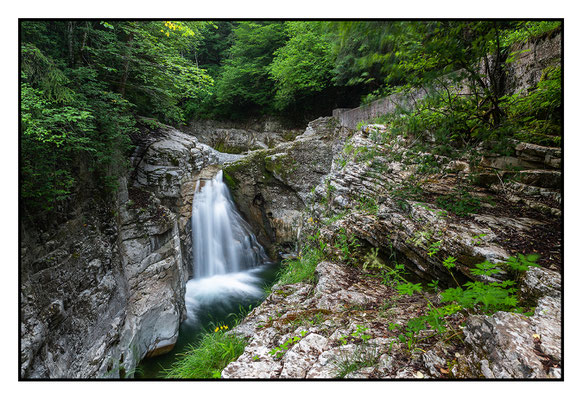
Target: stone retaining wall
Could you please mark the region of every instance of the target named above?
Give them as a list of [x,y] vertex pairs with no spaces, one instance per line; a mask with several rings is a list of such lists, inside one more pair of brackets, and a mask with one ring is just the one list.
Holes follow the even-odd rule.
[[[509,65],[506,89],[510,94],[525,90],[530,87],[534,87],[540,79],[545,68],[554,65],[560,65],[562,54],[562,33],[558,31],[544,37],[531,41],[521,46],[515,46],[510,51],[511,55],[515,54],[516,60]],[[375,101],[369,104],[352,109],[341,108],[333,110],[333,117],[337,118],[341,126],[350,129],[355,129],[360,122],[369,121],[377,117],[394,112],[400,106],[406,109],[412,107],[415,101],[425,97],[426,91],[422,89],[406,94],[395,94]]]

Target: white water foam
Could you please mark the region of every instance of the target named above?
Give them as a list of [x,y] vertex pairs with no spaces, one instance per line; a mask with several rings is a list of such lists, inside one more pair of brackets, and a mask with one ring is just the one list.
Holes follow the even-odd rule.
[[194,259],[193,278],[186,284],[186,298],[187,318],[186,323],[197,324],[197,316],[201,311],[210,307],[229,309],[236,303],[260,299],[263,294],[260,284],[261,280],[257,274],[265,263],[269,261],[262,246],[258,243],[249,226],[239,214],[223,181],[223,174],[221,170],[212,180],[197,181],[193,201],[192,224],[193,261]]

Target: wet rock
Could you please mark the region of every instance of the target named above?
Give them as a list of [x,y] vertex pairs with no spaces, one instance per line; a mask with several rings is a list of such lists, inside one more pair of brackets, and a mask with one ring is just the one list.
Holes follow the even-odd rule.
[[143,357],[169,350],[176,341],[179,324],[184,314],[184,285],[190,273],[188,261],[183,259],[182,238],[189,236],[185,223],[181,225],[179,212],[189,194],[183,190],[204,165],[217,161],[213,150],[201,144],[194,138],[167,126],[148,140],[147,146],[138,146],[134,159],[135,173],[120,180],[120,190],[113,211],[87,206],[88,211],[62,225],[54,232],[35,235],[33,231],[23,239],[29,251],[22,255],[23,297],[21,334],[21,376],[27,378],[112,378],[129,376]]
[[328,117],[312,121],[304,133],[291,142],[282,143],[271,149],[252,151],[244,157],[225,166],[225,175],[231,180],[230,187],[234,199],[244,216],[254,229],[260,242],[273,257],[280,252],[286,253],[296,251],[295,245],[303,226],[303,211],[308,203],[311,191],[314,187],[322,182],[324,177],[330,170],[334,153],[333,149],[341,145],[342,134],[334,119]]

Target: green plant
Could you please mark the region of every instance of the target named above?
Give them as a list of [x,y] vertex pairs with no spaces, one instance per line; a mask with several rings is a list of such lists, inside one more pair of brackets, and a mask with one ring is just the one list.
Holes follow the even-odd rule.
[[314,236],[308,238],[309,241],[300,253],[298,259],[292,260],[284,260],[282,263],[282,267],[278,273],[278,282],[283,285],[301,282],[308,282],[315,283],[316,281],[315,269],[317,265],[324,257],[324,250],[326,246],[325,242],[319,239],[319,232]]
[[343,345],[347,345],[348,341],[347,339],[347,335],[341,335],[338,339],[342,344]]
[[497,266],[488,260],[487,260],[483,262],[475,265],[476,268],[470,269],[471,273],[477,276],[490,276],[501,272],[503,271],[495,267]]
[[299,336],[294,336],[290,338],[282,344],[270,350],[269,354],[273,356],[277,359],[282,358],[284,354],[288,351],[291,346],[297,342],[299,342],[307,333],[307,331],[301,331]]
[[417,293],[421,293],[422,289],[421,283],[414,284],[410,282],[406,282],[398,285],[397,286],[398,293],[402,295],[411,295],[417,292]]
[[506,265],[511,271],[519,273],[528,271],[529,267],[540,267],[536,262],[540,256],[536,254],[523,255],[518,253],[516,257],[510,257],[505,261],[504,265]]
[[361,121],[359,122],[358,122],[356,126],[356,130],[359,131],[365,126],[369,123],[366,121]]
[[462,217],[478,212],[481,207],[481,201],[471,196],[466,188],[458,188],[457,190],[451,193],[437,197],[436,199],[436,203],[439,207]]
[[455,268],[456,258],[455,258],[451,256],[448,257],[442,261],[442,265],[446,268],[458,287],[460,286],[458,282],[453,274],[452,269],[454,269]]
[[442,241],[440,240],[430,244],[427,254],[429,257],[433,257],[439,250],[442,244]]
[[439,290],[439,280],[432,280],[432,282],[427,284],[428,287],[436,292]]
[[428,230],[419,230],[414,233],[413,237],[411,237],[407,238],[406,243],[411,243],[415,245],[416,246],[420,246],[425,242],[432,238],[432,232]]
[[[373,272],[372,276],[375,277],[380,278],[383,284],[389,286],[393,286],[407,281],[404,277],[405,271],[404,265],[395,263],[394,267],[390,268],[382,262],[378,256],[379,248],[371,248],[369,252],[364,257],[364,262],[362,266],[365,272],[369,271]],[[390,259],[395,260],[395,255],[392,251]]]
[[335,222],[340,220],[346,216],[349,212],[347,211],[346,211],[333,215],[326,219],[321,222],[325,225],[330,225]]
[[488,235],[484,233],[473,236],[471,241],[472,245],[477,246],[481,245],[482,243],[481,237],[482,238]]
[[379,206],[375,198],[369,197],[371,196],[361,195],[357,200],[358,205],[357,203],[356,209],[360,211],[364,211],[368,213],[373,215],[377,215],[378,214]]
[[352,372],[354,372],[362,368],[371,367],[377,364],[379,355],[376,348],[365,345],[356,346],[354,353],[347,355],[343,355],[334,361],[336,368],[336,378],[342,379]]
[[386,265],[383,264],[378,257],[378,253],[379,249],[377,248],[371,248],[369,252],[364,256],[364,262],[362,267],[365,272],[369,270],[376,270],[376,271],[385,269]]
[[551,66],[544,70],[535,90],[530,91],[526,94],[522,93],[502,97],[502,105],[508,116],[507,130],[511,131],[513,136],[517,139],[546,146],[558,146],[561,142],[562,100],[562,72],[560,66]]
[[206,333],[195,345],[191,345],[186,352],[178,356],[177,361],[168,369],[164,370],[165,377],[169,378],[186,379],[213,379],[220,378],[221,372],[230,362],[236,360],[243,352],[247,344],[246,340],[223,330],[219,330],[215,332]]
[[[406,325],[401,326],[394,323],[389,324],[389,331],[400,330],[398,337],[400,342],[406,344],[408,351],[413,352],[418,348],[418,343],[436,334],[443,334],[449,330],[455,333],[449,337],[457,337],[460,333],[448,325],[447,317],[462,310],[476,312],[492,313],[498,311],[506,311],[523,312],[524,308],[518,306],[516,282],[512,280],[506,280],[502,282],[493,282],[471,281],[460,286],[452,272],[455,267],[456,259],[450,256],[443,260],[444,267],[449,271],[458,286],[446,289],[440,293],[440,301],[442,305],[438,306],[424,295],[427,302],[427,306],[422,314],[409,320]],[[484,276],[489,277],[503,271],[497,267],[508,265],[508,260],[504,263],[496,264],[486,261],[475,265],[470,272],[477,277]],[[518,256],[509,258],[510,263],[513,264],[512,271],[523,272],[539,258],[535,255],[524,256],[519,254]],[[410,295],[416,292],[422,293],[420,285],[419,286],[403,280],[397,287],[401,295]],[[428,286],[437,292],[438,288],[438,281],[433,281]],[[421,331],[430,329],[435,333],[430,333],[429,336],[421,337]]]
[[356,328],[357,328],[353,333],[352,331],[351,336],[357,338],[361,339],[364,343],[371,339],[371,336],[367,334],[364,333],[370,329],[362,325],[357,325]]
[[336,237],[335,243],[335,247],[341,252],[341,260],[351,263],[354,261],[352,257],[353,253],[360,247],[360,243],[354,234],[347,235],[345,228],[340,228],[339,232]]

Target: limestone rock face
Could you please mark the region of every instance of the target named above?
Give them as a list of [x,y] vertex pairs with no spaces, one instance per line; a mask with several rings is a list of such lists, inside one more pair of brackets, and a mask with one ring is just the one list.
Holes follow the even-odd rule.
[[[563,179],[552,163],[544,164],[549,152],[561,158],[554,148],[541,149],[517,142],[517,157],[476,166],[465,159],[456,160],[411,151],[409,141],[397,135],[379,146],[375,138],[387,128],[381,125],[365,126],[348,139],[343,129],[328,131],[325,119],[314,122],[296,141],[267,151],[253,152],[227,167],[236,201],[243,210],[248,209],[255,226],[267,232],[263,237],[278,245],[289,238],[273,233],[277,228],[275,213],[284,210],[284,219],[298,218],[293,224],[300,239],[313,234],[312,226],[317,219],[319,234],[329,259],[341,259],[340,239],[352,238],[358,241],[360,254],[377,247],[379,259],[385,262],[397,259],[411,272],[426,280],[438,279],[441,284],[451,286],[476,278],[469,270],[482,261],[502,262],[517,253],[542,252],[541,267],[533,267],[520,278],[521,296],[538,304],[533,317],[501,312],[489,317],[454,315],[453,327],[468,324],[463,331],[464,347],[438,341],[420,346],[423,351],[404,357],[398,355],[410,351],[394,330],[388,329],[389,323],[404,324],[427,305],[427,297],[395,297],[395,288],[364,277],[362,270],[336,262],[321,262],[316,268],[317,284],[304,283],[274,287],[266,301],[252,312],[234,332],[249,338],[250,342],[242,356],[223,371],[223,378],[329,378],[334,377],[361,378],[417,379],[458,377],[522,378],[560,377],[560,286],[560,231],[557,226],[557,215],[539,210],[534,203],[560,207],[561,193],[545,178],[520,181],[523,176],[538,176],[538,168],[546,167],[540,175],[559,181]],[[531,168],[499,188],[472,187],[470,193],[458,195],[454,189],[466,174],[506,167],[508,162],[532,162]],[[481,205],[462,217],[444,209],[444,197],[448,205],[472,197]],[[434,174],[418,182],[416,170],[430,163],[437,166]],[[451,275],[441,262],[448,256],[456,257],[456,266]],[[275,356],[272,351],[295,337],[282,357]],[[515,278],[503,271],[490,278],[499,281]],[[505,355],[513,339],[512,356]],[[318,179],[307,180],[317,170]],[[324,146],[327,152],[319,152],[318,146]]]
[[20,376],[24,378],[80,378],[106,376],[116,369],[119,376],[119,353],[116,347],[121,327],[124,322],[127,292],[121,267],[121,257],[116,239],[117,225],[114,219],[104,215],[96,216],[73,218],[55,232],[25,231],[21,245],[26,249],[21,258],[21,327]]
[[283,143],[271,149],[253,151],[239,160],[232,163],[227,163],[224,169],[227,183],[241,212],[257,233],[258,240],[265,246],[271,255],[275,256],[279,253],[293,252],[302,224],[302,212],[305,208],[312,188],[321,182],[330,169],[333,156],[339,145],[339,141],[344,133],[338,127],[335,119],[327,117],[312,121],[302,135],[297,136],[293,142]]
[[[250,338],[250,343],[238,360],[229,364],[222,372],[222,378],[239,379],[262,377],[291,379],[306,378],[333,378],[338,375],[340,364],[367,357],[377,358],[389,351],[389,342],[384,325],[375,316],[374,310],[379,302],[393,292],[387,287],[374,281],[362,282],[355,278],[358,272],[337,264],[322,262],[317,267],[319,282],[316,287],[302,283],[273,287],[272,292],[262,304],[251,312],[232,333]],[[358,370],[361,375],[353,377],[376,377],[391,370],[386,359],[381,368]],[[272,350],[294,339],[283,354],[274,355]],[[359,335],[351,336],[361,326],[370,337],[364,340]],[[395,308],[395,320],[403,319],[410,310],[402,307],[404,315]],[[414,305],[423,298],[418,298],[410,305]]]
[[510,54],[516,54],[516,60],[508,65],[509,71],[507,86],[514,92],[525,91],[534,86],[538,83],[545,68],[552,66],[560,65],[561,59],[562,36],[560,30],[543,38],[535,39],[534,42],[529,42],[525,44],[518,44],[510,50]]
[[199,141],[210,146],[215,149],[222,152],[238,154],[245,153],[250,150],[267,149],[292,140],[303,131],[286,127],[280,122],[274,119],[268,119],[263,120],[242,122],[216,121],[211,120],[197,121],[192,121],[184,130],[188,133],[197,137]]
[[110,378],[131,376],[142,357],[168,352],[176,342],[179,324],[185,314],[184,297],[185,283],[190,274],[189,221],[195,179],[205,166],[218,162],[220,155],[191,136],[167,127],[157,132],[133,158],[136,167],[129,178],[120,179],[117,203],[108,209],[91,208],[63,225],[55,232],[40,233],[33,230],[24,237],[21,264],[22,283],[21,376],[27,378]]
[[472,316],[464,330],[465,341],[469,347],[467,357],[470,368],[475,375],[487,378],[519,378],[523,379],[560,377],[560,369],[556,367],[561,359],[560,298],[545,297],[540,301],[533,318],[522,318],[518,315],[499,311],[491,316]]

